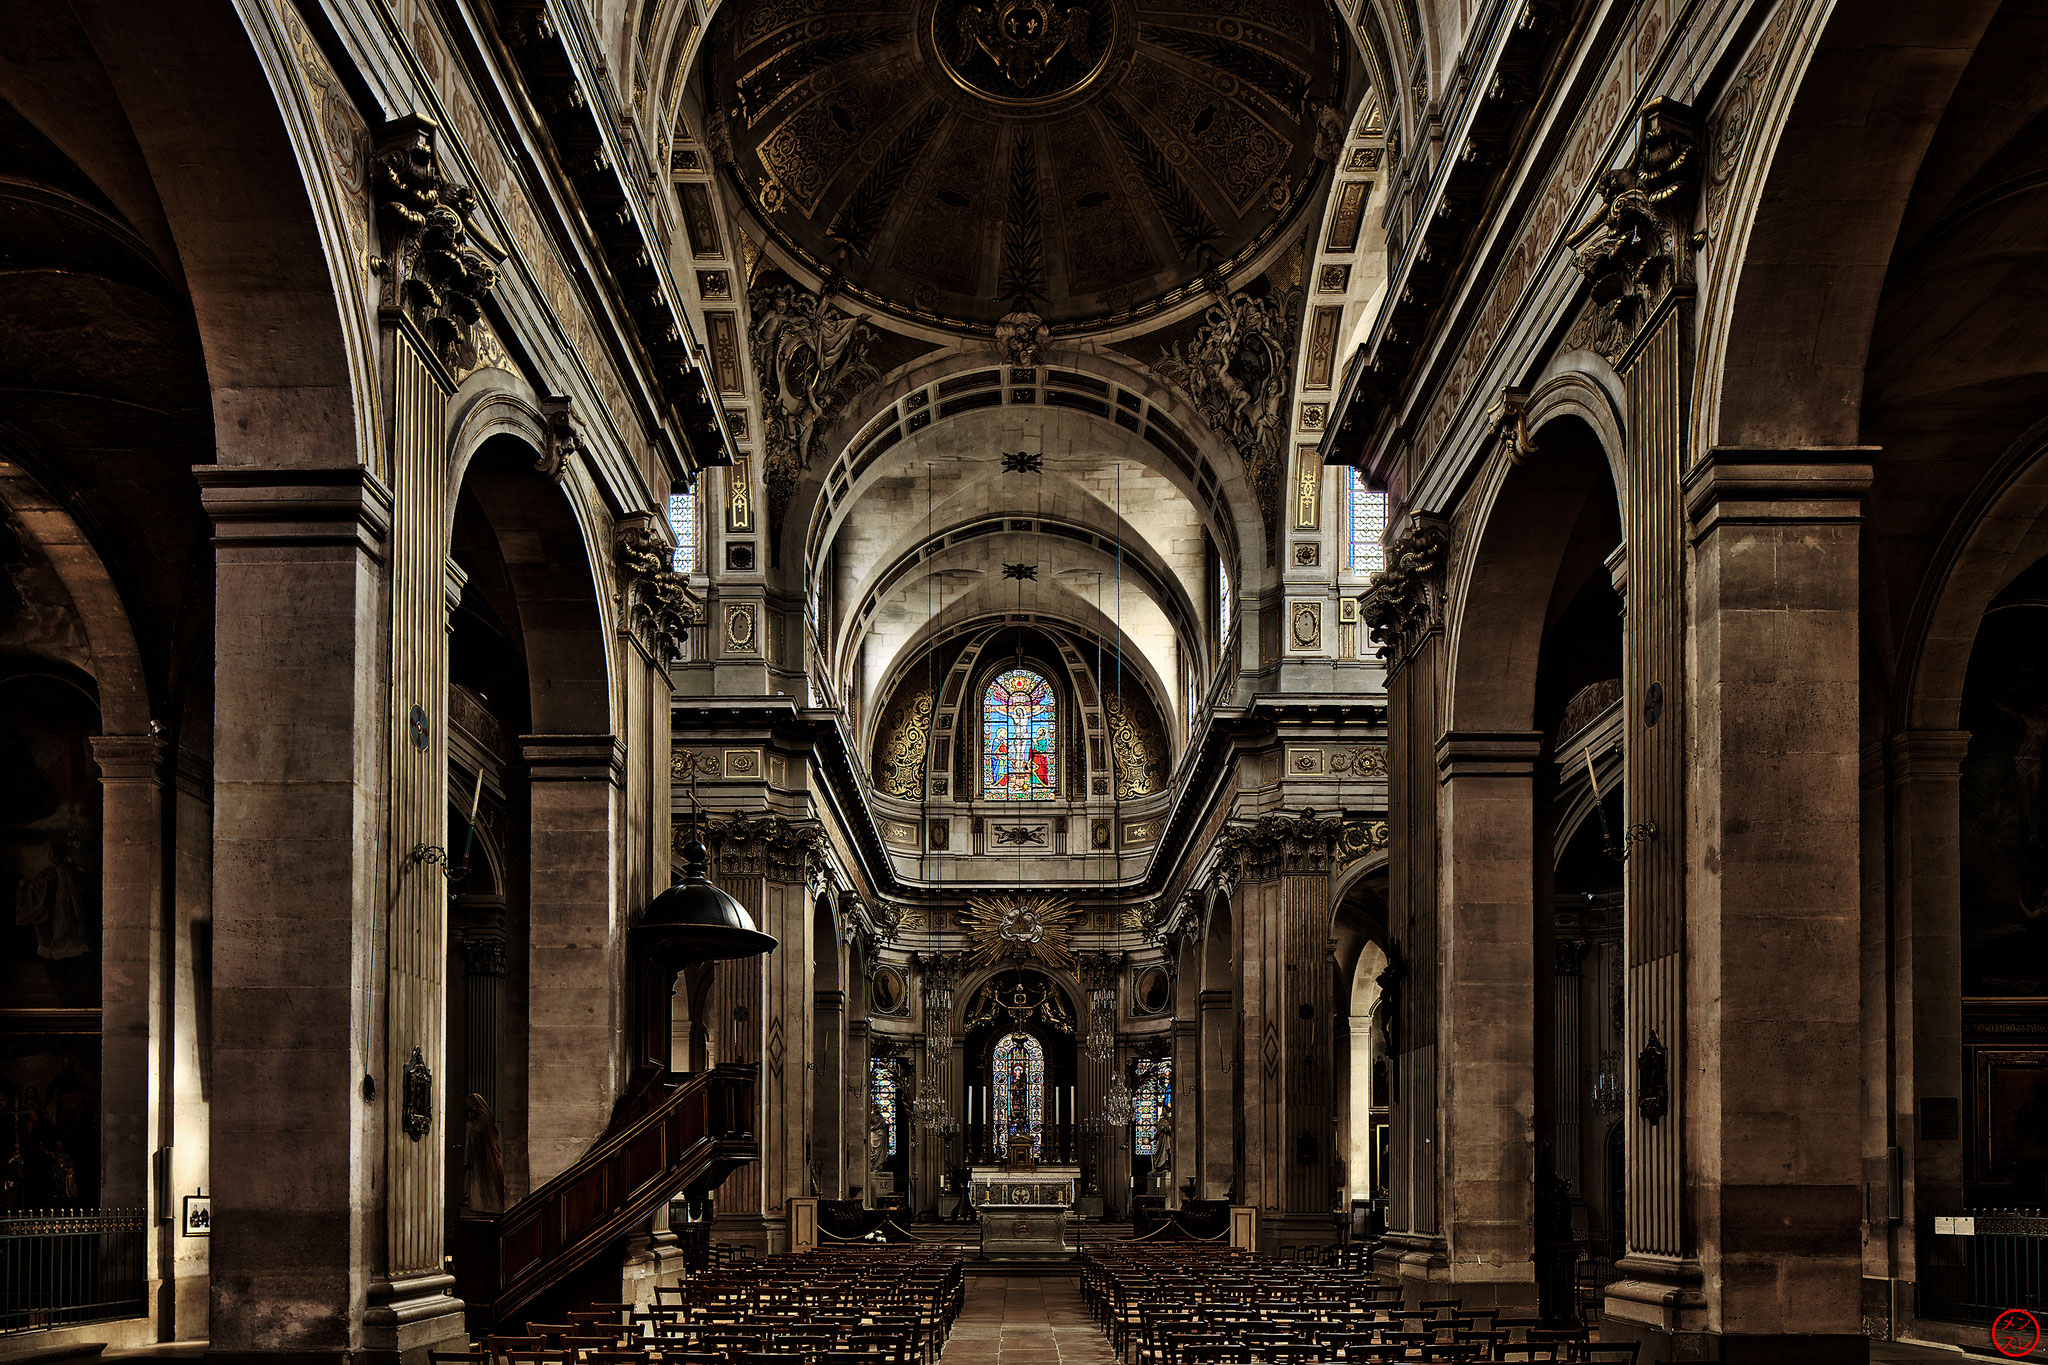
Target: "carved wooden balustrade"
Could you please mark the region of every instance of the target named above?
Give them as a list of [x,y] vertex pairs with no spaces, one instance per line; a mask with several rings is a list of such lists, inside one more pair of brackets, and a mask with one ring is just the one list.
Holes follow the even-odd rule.
[[488,1332],[624,1239],[672,1198],[701,1196],[716,1188],[735,1170],[760,1158],[753,1120],[757,1064],[723,1064],[710,1071],[658,1080],[627,1096],[606,1133],[583,1157],[501,1214],[463,1217],[457,1223],[455,1275],[473,1331]]

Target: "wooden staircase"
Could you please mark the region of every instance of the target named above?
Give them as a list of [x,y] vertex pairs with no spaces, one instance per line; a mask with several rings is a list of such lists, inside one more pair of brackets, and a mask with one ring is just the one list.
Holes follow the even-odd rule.
[[456,1291],[466,1301],[471,1332],[492,1332],[535,1299],[562,1285],[607,1249],[616,1248],[659,1207],[678,1197],[699,1197],[718,1187],[735,1170],[760,1158],[753,1120],[757,1064],[725,1064],[703,1073],[659,1077],[626,1096],[606,1133],[575,1163],[499,1215],[463,1216],[456,1225]]

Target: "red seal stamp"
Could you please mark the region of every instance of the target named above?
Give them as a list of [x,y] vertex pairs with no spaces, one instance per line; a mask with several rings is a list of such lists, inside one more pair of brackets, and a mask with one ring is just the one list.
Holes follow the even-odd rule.
[[1999,1314],[1992,1326],[1992,1344],[2001,1355],[2015,1359],[2027,1357],[2038,1345],[2041,1339],[2040,1324],[2031,1312],[2021,1309],[2011,1309]]

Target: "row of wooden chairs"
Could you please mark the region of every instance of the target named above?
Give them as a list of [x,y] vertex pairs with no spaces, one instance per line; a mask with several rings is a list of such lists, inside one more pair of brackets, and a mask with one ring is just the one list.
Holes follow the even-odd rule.
[[1378,1365],[1493,1365],[1497,1362],[1633,1363],[1637,1344],[1593,1341],[1585,1327],[1547,1328],[1536,1319],[1504,1316],[1492,1308],[1466,1309],[1458,1299],[1426,1301],[1413,1308],[1403,1306],[1401,1286],[1341,1257],[1283,1259],[1185,1243],[1097,1248],[1084,1254],[1083,1294],[1124,1365],[1210,1365],[1225,1362],[1268,1362],[1272,1365],[1327,1365],[1338,1362]]
[[469,1362],[473,1365],[932,1365],[959,1313],[964,1291],[964,1265],[957,1249],[906,1248],[866,1244],[857,1249],[751,1260],[739,1256],[656,1291],[655,1302],[642,1310],[626,1304],[600,1304],[562,1315],[567,1322],[528,1322],[523,1333],[491,1335],[458,1353],[432,1352],[434,1365]]

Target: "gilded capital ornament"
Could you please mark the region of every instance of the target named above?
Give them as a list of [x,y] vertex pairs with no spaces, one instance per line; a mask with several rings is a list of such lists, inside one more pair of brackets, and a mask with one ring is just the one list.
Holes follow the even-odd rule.
[[585,452],[581,426],[575,418],[570,399],[563,397],[550,397],[543,404],[545,448],[534,462],[535,471],[560,484],[565,477],[570,463],[576,455]]
[[1567,239],[1576,266],[1591,282],[1589,307],[1572,340],[1614,361],[1632,347],[1645,323],[1674,291],[1693,283],[1691,223],[1700,183],[1697,115],[1690,107],[1670,99],[1656,99],[1642,109],[1637,147],[1628,165],[1605,172],[1597,183],[1603,202],[1594,217]]
[[615,561],[619,586],[615,594],[621,628],[636,635],[661,660],[678,656],[689,629],[705,620],[703,603],[690,591],[686,578],[672,569],[673,557],[667,541],[655,528],[650,517],[643,514],[621,520],[615,534]]
[[392,122],[371,157],[369,180],[377,205],[377,220],[382,253],[371,262],[383,286],[383,307],[387,315],[402,316],[418,327],[434,357],[452,370],[472,369],[478,357],[471,330],[482,318],[482,301],[499,280],[496,266],[472,240],[478,201],[472,190],[448,177],[436,146],[438,127],[431,119],[411,115]]
[[1386,567],[1371,580],[1362,602],[1362,620],[1380,646],[1379,657],[1393,664],[1403,660],[1429,630],[1442,623],[1450,534],[1441,521],[1419,518],[1388,547]]
[[1327,873],[1335,863],[1343,828],[1342,818],[1321,818],[1311,808],[1296,815],[1268,814],[1249,824],[1227,826],[1217,840],[1220,864],[1230,867],[1232,882],[1267,880],[1275,876]]
[[[728,818],[705,823],[701,831],[717,871],[722,874],[764,877],[789,884],[807,884],[826,859],[827,840],[823,830],[815,824],[794,822],[774,813],[759,818],[740,812]],[[687,841],[690,827],[677,825],[672,836],[677,852]]]

